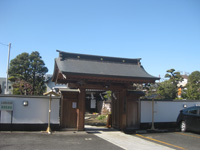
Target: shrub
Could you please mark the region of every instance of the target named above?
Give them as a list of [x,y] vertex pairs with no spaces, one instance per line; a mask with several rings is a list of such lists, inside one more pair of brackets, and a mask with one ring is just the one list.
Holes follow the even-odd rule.
[[107,115],[100,115],[96,118],[99,120],[103,120],[107,118]]

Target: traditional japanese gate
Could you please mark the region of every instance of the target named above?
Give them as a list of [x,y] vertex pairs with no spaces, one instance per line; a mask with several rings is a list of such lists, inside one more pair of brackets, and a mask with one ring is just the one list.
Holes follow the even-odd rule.
[[107,91],[110,90],[115,94],[115,98],[113,98],[112,103],[112,127],[122,130],[129,128],[134,128],[139,125],[138,102],[139,97],[141,96],[141,92],[135,91],[134,83],[152,83],[159,78],[149,75],[143,68],[140,63],[140,59],[130,59],[88,55],[68,53],[59,51],[59,58],[55,58],[55,64],[53,77],[53,81],[60,84],[68,84],[69,89],[62,92],[61,109],[61,126],[64,128],[75,128],[78,130],[84,130],[85,101],[87,89],[98,89]]

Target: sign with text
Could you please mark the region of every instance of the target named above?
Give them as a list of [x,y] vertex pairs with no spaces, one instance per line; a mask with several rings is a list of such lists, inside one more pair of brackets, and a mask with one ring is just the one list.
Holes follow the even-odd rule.
[[96,100],[91,100],[90,108],[93,109],[97,108],[96,107]]
[[76,102],[72,102],[72,108],[77,108],[77,103]]
[[9,111],[13,111],[13,103],[12,102],[4,101],[5,102],[1,102],[1,108],[0,106],[1,110]]

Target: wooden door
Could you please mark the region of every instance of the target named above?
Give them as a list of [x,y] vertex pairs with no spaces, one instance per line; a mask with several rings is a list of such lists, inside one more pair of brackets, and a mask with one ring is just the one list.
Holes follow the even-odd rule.
[[62,128],[77,128],[77,97],[75,96],[71,96],[70,98],[68,94],[67,98],[65,95],[63,98],[61,106],[62,108],[61,115],[62,113],[61,118],[62,118],[61,125]]
[[127,115],[127,127],[130,128],[139,128],[139,117],[138,106],[138,102],[133,100],[131,100],[129,99],[127,107],[128,112]]

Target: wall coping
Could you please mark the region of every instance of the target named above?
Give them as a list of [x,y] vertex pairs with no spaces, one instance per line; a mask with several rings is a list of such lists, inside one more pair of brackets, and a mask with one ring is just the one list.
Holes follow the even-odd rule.
[[[167,100],[163,99],[154,99],[154,101],[165,102],[200,102],[200,100],[180,100],[166,99]],[[152,101],[152,99],[140,99],[140,101]]]
[[[11,95],[7,94],[9,95],[5,94],[1,94],[3,95],[0,95],[0,99],[2,97],[8,97],[6,98],[10,97],[23,98],[40,98],[49,99],[50,96],[39,96],[25,95]],[[52,96],[52,99],[59,99],[62,97],[58,96]]]

